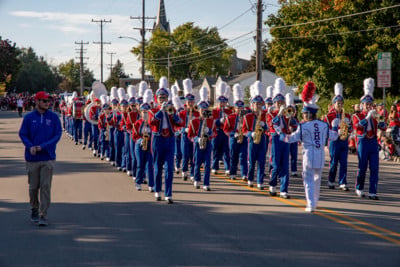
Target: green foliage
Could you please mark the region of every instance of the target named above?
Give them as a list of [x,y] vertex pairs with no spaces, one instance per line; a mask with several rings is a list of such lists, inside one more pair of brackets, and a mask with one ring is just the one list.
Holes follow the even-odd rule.
[[[229,63],[229,58],[234,54],[235,50],[229,47],[220,36],[216,28],[210,28],[202,29],[190,22],[179,26],[171,33],[159,30],[154,31],[151,38],[147,43],[145,49],[145,68],[150,71],[157,80],[162,76],[168,76],[168,61],[170,64],[170,80],[180,79],[188,77],[194,79],[208,75],[227,75]],[[132,49],[132,53],[141,58],[141,45]]]
[[[400,23],[400,16],[399,7],[366,14],[311,24],[307,24],[290,27],[278,27],[280,26],[297,24],[351,14],[398,4],[396,0],[373,0],[369,1],[357,0],[353,1],[337,0],[312,0],[308,1],[294,0],[281,1],[282,7],[276,15],[270,15],[266,23],[271,28],[270,32],[273,37],[268,54],[272,64],[276,67],[276,72],[286,80],[287,84],[303,84],[310,79],[316,84],[318,93],[323,97],[331,98],[334,92],[333,88],[336,82],[340,82],[345,86],[344,97],[361,97],[363,93],[363,80],[368,77],[376,78],[377,68],[377,52],[392,52],[392,87],[387,89],[389,93],[397,94],[400,86],[400,68],[399,64],[400,58],[400,34],[397,28],[375,29],[396,25]],[[382,95],[382,89],[375,89],[375,95]],[[368,29],[376,30],[364,31]]]
[[[80,87],[80,64],[74,61],[74,59],[71,59],[67,62],[59,64],[58,69],[59,72],[62,77],[62,81],[59,85],[59,88],[63,91],[71,92],[74,91],[78,91],[79,93]],[[94,76],[93,72],[88,70],[89,69],[84,69],[83,75],[84,79],[84,87],[91,86],[94,80]]]
[[126,75],[123,68],[123,65],[118,59],[112,69],[111,73],[109,77],[104,83],[106,87],[106,88],[110,88],[114,86],[119,87],[119,79],[122,78],[128,78],[128,75]]
[[1,35],[0,37],[0,84],[4,84],[6,86],[12,82],[15,78],[21,66],[21,63],[18,57],[21,51],[17,48],[15,43],[13,43],[9,40],[2,40]]
[[33,93],[43,90],[50,92],[56,91],[57,87],[57,76],[54,72],[54,69],[50,66],[47,63],[42,57],[38,57],[32,48],[27,49],[23,48],[19,57],[21,64],[21,68],[14,82],[9,86],[15,88],[17,92],[23,92],[27,91]]
[[[262,47],[262,69],[265,70],[265,69],[275,73],[275,68],[271,63],[271,62],[270,58],[267,57],[268,51],[270,48],[270,42],[265,41]],[[251,56],[249,65],[246,70],[247,72],[251,72],[256,71],[256,52],[255,50]]]

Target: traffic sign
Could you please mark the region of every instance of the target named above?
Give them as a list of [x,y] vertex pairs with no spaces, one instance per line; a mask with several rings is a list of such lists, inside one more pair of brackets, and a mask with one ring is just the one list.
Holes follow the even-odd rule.
[[391,70],[391,53],[389,52],[382,52],[378,53],[378,70]]
[[380,88],[386,88],[391,87],[391,71],[389,70],[378,70],[378,82],[377,87]]

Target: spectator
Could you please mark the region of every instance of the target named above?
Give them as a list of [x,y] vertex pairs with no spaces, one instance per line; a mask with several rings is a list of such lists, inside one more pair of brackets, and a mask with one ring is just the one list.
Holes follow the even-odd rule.
[[[25,158],[28,175],[29,191],[31,210],[31,222],[39,222],[39,226],[44,226],[48,225],[47,216],[47,211],[50,205],[51,186],[54,164],[56,157],[56,146],[61,137],[62,131],[61,124],[58,115],[49,110],[49,94],[42,91],[36,94],[35,99],[36,105],[35,109],[24,117],[19,133],[19,135],[25,147]],[[38,197],[40,189],[40,202]]]

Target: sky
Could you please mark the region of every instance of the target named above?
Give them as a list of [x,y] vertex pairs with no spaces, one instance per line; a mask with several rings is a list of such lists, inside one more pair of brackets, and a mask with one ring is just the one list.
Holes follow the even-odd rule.
[[[132,29],[141,26],[141,21],[130,19],[130,16],[137,17],[142,15],[142,0],[7,0],[0,0],[0,36],[4,39],[9,39],[19,47],[32,47],[38,56],[43,56],[50,64],[56,65],[73,59],[79,63],[79,46],[75,42],[86,42],[90,43],[84,46],[86,67],[93,71],[96,79],[100,79],[100,45],[93,42],[100,42],[100,24],[91,21],[105,19],[113,22],[103,24],[103,41],[112,43],[103,45],[103,76],[105,81],[109,75],[111,59],[110,53],[115,53],[112,57],[113,65],[118,58],[123,64],[125,73],[136,78],[140,78],[139,63],[134,55],[129,52],[132,47],[138,45],[137,41],[127,38],[117,38],[122,35],[140,40],[139,30]],[[236,49],[239,58],[249,59],[255,50],[254,31],[256,27],[256,9],[249,9],[255,4],[256,0],[164,0],[167,18],[172,31],[177,27],[187,22],[194,22],[195,26],[203,28],[210,27],[217,27],[221,37],[227,39],[228,45]],[[145,16],[156,17],[158,12],[159,0],[146,0],[145,5]],[[263,21],[269,14],[276,13],[279,8],[277,0],[264,0]],[[152,28],[155,20],[147,20],[145,28]],[[268,32],[263,32],[263,39],[268,38]],[[146,33],[146,39],[150,39],[151,33]]]

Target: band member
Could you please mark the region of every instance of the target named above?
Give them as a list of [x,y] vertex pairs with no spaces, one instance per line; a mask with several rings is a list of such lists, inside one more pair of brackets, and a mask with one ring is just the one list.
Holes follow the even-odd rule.
[[114,139],[115,153],[115,164],[118,171],[126,171],[125,160],[123,162],[124,154],[128,152],[128,148],[124,145],[125,141],[126,122],[128,111],[128,102],[126,98],[125,90],[122,88],[118,88],[118,92],[120,112],[116,115],[115,126],[116,126]]
[[377,129],[384,131],[386,130],[386,124],[384,120],[378,121],[377,118],[377,111],[372,109],[373,103],[374,79],[370,78],[364,79],[364,95],[360,100],[361,102],[362,112],[353,115],[353,127],[357,133],[358,141],[358,158],[359,160],[356,187],[356,193],[360,198],[365,196],[363,191],[364,187],[366,172],[369,163],[370,175],[369,194],[369,198],[375,200],[379,199],[377,195],[379,164],[379,152],[377,138]]
[[117,117],[120,112],[119,111],[119,99],[117,89],[116,87],[112,87],[110,91],[110,104],[112,108],[112,111],[109,117],[109,122],[110,126],[109,131],[110,141],[110,161],[112,166],[116,166],[115,161],[115,154],[116,156],[115,147],[115,137]]
[[143,103],[140,106],[140,119],[135,122],[132,132],[132,138],[134,139],[135,149],[135,157],[137,162],[137,166],[136,173],[134,174],[136,186],[136,190],[142,190],[141,185],[144,183],[147,172],[149,192],[154,192],[154,176],[153,161],[153,157],[151,153],[151,138],[152,138],[150,125],[149,124],[149,113],[151,108],[150,104],[153,98],[153,94],[151,89],[147,89],[144,94],[142,98]]
[[109,127],[108,116],[109,118],[111,112],[111,108],[109,104],[107,102],[107,96],[103,95],[100,97],[102,104],[102,111],[100,115],[99,116],[98,122],[98,126],[100,133],[99,150],[99,154],[101,154],[101,159],[102,161],[105,157],[109,162],[110,153],[109,146]]
[[[273,86],[267,86],[266,91],[266,97],[264,100],[265,104],[264,108],[267,113],[267,115],[270,109],[273,105],[273,98],[272,100],[273,92]],[[268,146],[268,145],[271,141],[271,134],[269,130],[269,128],[266,132],[268,140],[268,142],[266,142],[266,146],[267,156],[266,158],[268,169],[269,174],[272,168],[271,159],[271,146]]]
[[276,196],[277,177],[279,176],[281,180],[280,193],[280,197],[285,198],[289,198],[288,192],[289,178],[289,144],[283,142],[279,140],[279,136],[282,132],[286,134],[290,133],[290,129],[296,126],[292,119],[287,116],[287,109],[285,106],[285,96],[284,98],[285,83],[283,79],[279,78],[275,80],[273,101],[274,105],[270,110],[267,116],[268,123],[272,137],[271,156],[272,154],[272,169],[270,177],[269,187],[270,195]]
[[[192,179],[194,179],[194,160],[193,156],[194,152],[194,145],[192,141],[188,137],[188,130],[191,123],[193,119],[199,117],[200,115],[195,104],[195,97],[192,91],[192,82],[190,79],[186,79],[183,81],[184,93],[186,102],[185,109],[179,112],[179,116],[185,125],[181,129],[181,140],[182,162],[182,176],[183,180],[187,180],[189,174]],[[190,166],[190,173],[189,170],[189,164]]]
[[128,110],[127,117],[125,121],[126,126],[124,147],[126,145],[126,153],[124,159],[128,177],[129,176],[135,176],[137,169],[137,163],[135,155],[135,142],[132,136],[132,130],[135,123],[139,117],[139,113],[137,108],[135,96],[136,96],[136,90],[134,86],[131,85],[127,88],[129,97],[128,104],[129,105]]
[[[82,149],[85,150],[87,145],[89,150],[93,149],[92,148],[93,142],[93,137],[92,133],[91,124],[87,119],[86,116],[83,116],[83,142]],[[89,100],[86,101],[84,109],[85,110],[91,102],[90,98]]]
[[159,105],[158,107],[153,109],[150,118],[150,125],[152,129],[153,138],[152,145],[152,151],[154,160],[155,174],[155,196],[157,201],[162,200],[160,195],[162,184],[162,171],[165,166],[165,199],[169,205],[173,203],[172,196],[172,187],[174,167],[174,151],[175,145],[174,126],[183,126],[182,122],[176,113],[172,105],[168,103],[168,99],[169,93],[167,89],[167,79],[163,76],[160,80],[160,88],[156,91],[157,101]]
[[[181,139],[182,134],[181,133],[181,128],[183,127],[175,127],[174,132],[175,130],[175,156],[174,154],[175,160],[175,170],[176,174],[180,174],[181,168],[182,157],[181,142],[182,137]],[[178,87],[175,85],[171,86],[172,103],[179,117],[180,112],[184,110],[184,105],[181,101],[178,94]],[[178,96],[178,99],[173,97]]]
[[348,157],[349,143],[348,139],[352,131],[352,127],[351,118],[350,114],[345,113],[343,106],[344,102],[343,93],[343,85],[340,83],[336,83],[334,89],[335,95],[332,101],[334,109],[325,116],[324,121],[328,123],[331,130],[333,120],[337,119],[340,121],[339,125],[340,133],[341,133],[338,139],[334,141],[329,141],[330,167],[328,181],[328,189],[335,189],[335,179],[337,171],[338,166],[340,163],[339,182],[339,186],[341,190],[347,191],[349,190],[347,186],[347,169]]
[[198,189],[200,188],[201,175],[200,168],[203,163],[204,165],[204,172],[203,189],[206,191],[210,191],[210,183],[211,161],[211,154],[212,148],[211,139],[215,137],[217,133],[216,132],[215,122],[212,117],[212,114],[210,110],[208,110],[209,106],[208,101],[208,90],[206,87],[202,87],[199,92],[201,100],[197,105],[200,110],[200,117],[194,118],[191,122],[188,131],[188,137],[193,140],[194,144],[195,169],[194,172],[194,187]]
[[[296,107],[294,103],[294,97],[292,92],[290,92],[285,95],[286,105],[286,117],[289,118],[290,122],[289,130],[289,134],[296,131],[298,126],[299,122],[296,117]],[[299,143],[295,142],[289,144],[290,166],[291,176],[297,177],[297,166],[298,148],[298,144]]]
[[[306,83],[306,84],[302,93],[302,98],[304,103],[302,113],[304,122],[300,124],[296,131],[291,134],[282,133],[280,136],[280,141],[291,143],[301,141],[303,148],[303,171],[302,173],[306,199],[307,203],[305,210],[307,212],[313,212],[316,208],[319,200],[321,180],[321,175],[324,164],[325,155],[324,148],[328,138],[331,140],[336,140],[338,136],[337,131],[337,127],[339,123],[339,119],[335,118],[332,122],[333,126],[333,131],[329,129],[328,124],[317,119],[316,114],[319,108],[316,104],[316,99],[314,95],[315,85],[310,81]],[[276,129],[279,133],[279,125]]]
[[263,190],[265,163],[266,158],[267,138],[265,132],[268,128],[266,121],[266,113],[262,109],[264,102],[261,93],[261,87],[262,85],[260,81],[256,81],[252,86],[250,93],[251,97],[250,101],[252,111],[244,116],[244,121],[242,128],[243,133],[247,135],[249,145],[248,147],[249,159],[248,184],[251,188],[253,186],[255,167],[256,162],[258,163],[257,180],[257,189]]
[[[89,112],[89,116],[90,120],[95,121],[97,122],[100,114],[101,112],[101,100],[98,98],[96,98],[93,100],[95,104],[90,108]],[[99,152],[98,154],[99,144],[99,131],[98,124],[93,124],[92,122],[92,126],[93,146],[93,156],[100,156]]]
[[400,101],[396,101],[391,107],[389,115],[389,127],[391,128],[391,132],[390,132],[392,139],[395,143],[395,144],[399,144],[400,140]]
[[243,99],[244,95],[242,88],[238,83],[233,86],[233,95],[235,108],[235,112],[228,116],[224,123],[224,131],[229,137],[230,163],[230,179],[235,180],[237,173],[237,167],[240,159],[240,168],[241,176],[244,181],[247,181],[248,169],[248,164],[247,160],[248,156],[248,139],[243,130],[244,121],[244,117],[247,112],[244,108],[244,103]]
[[217,85],[216,92],[217,107],[213,109],[213,119],[216,120],[217,133],[217,137],[212,140],[213,150],[212,155],[213,159],[212,164],[212,173],[216,173],[219,169],[219,161],[223,158],[225,170],[225,174],[229,175],[230,164],[229,149],[229,140],[228,136],[224,133],[223,128],[224,122],[227,117],[232,113],[231,109],[227,108],[228,98],[229,93],[227,89],[227,84],[224,82],[222,82]]
[[82,122],[83,117],[84,103],[82,99],[78,96],[76,92],[73,93],[72,104],[72,113],[74,133],[74,137],[75,145],[78,145],[78,143],[82,143],[82,132],[83,120]]

